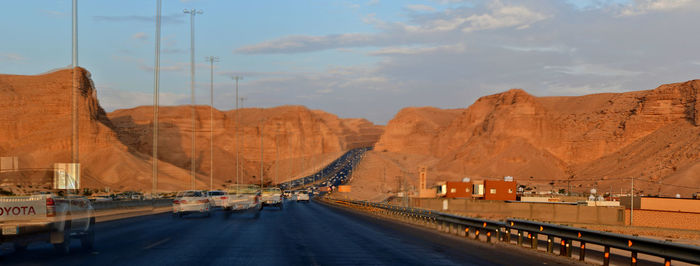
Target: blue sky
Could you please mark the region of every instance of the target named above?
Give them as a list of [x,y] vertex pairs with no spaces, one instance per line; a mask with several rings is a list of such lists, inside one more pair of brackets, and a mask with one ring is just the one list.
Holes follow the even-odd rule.
[[[520,87],[537,96],[569,95],[651,89],[663,83],[695,79],[700,68],[700,57],[695,49],[700,43],[696,27],[700,0],[592,0],[588,1],[526,0],[448,0],[396,1],[382,0],[348,1],[308,0],[283,1],[163,0],[161,103],[168,105],[189,104],[189,16],[182,13],[183,9],[196,8],[205,11],[196,18],[197,104],[209,104],[209,68],[203,57],[211,55],[221,57],[215,68],[215,108],[232,109],[235,103],[231,75],[245,76],[240,85],[241,95],[247,97],[246,106],[268,107],[287,104],[298,104],[348,117],[364,117],[383,125],[403,107],[428,105],[444,108],[464,108],[481,96]],[[79,1],[79,63],[92,73],[101,103],[108,111],[152,103],[155,1],[131,0],[117,1]],[[0,45],[0,73],[19,74],[36,74],[68,66],[71,58],[71,0],[32,1],[11,1],[7,9],[13,11],[0,18],[0,28],[6,37]]]

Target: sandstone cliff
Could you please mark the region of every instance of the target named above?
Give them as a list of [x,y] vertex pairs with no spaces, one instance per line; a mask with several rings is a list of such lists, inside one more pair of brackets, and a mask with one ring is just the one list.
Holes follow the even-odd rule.
[[[693,189],[684,187],[700,187],[698,175],[700,152],[698,144],[700,130],[698,116],[700,92],[700,80],[664,85],[653,90],[622,93],[610,93],[571,97],[536,97],[518,89],[483,97],[465,110],[440,110],[432,108],[407,108],[398,113],[389,123],[374,152],[393,161],[411,179],[416,179],[416,163],[430,166],[430,181],[447,180],[458,180],[465,176],[495,178],[511,174],[522,183],[547,183],[552,180],[571,179],[576,190],[585,191],[592,187],[607,188],[612,185],[614,192],[629,185],[629,177],[638,178],[638,188],[652,194],[670,195],[680,192],[689,196]],[[379,179],[382,173],[367,171],[372,178]],[[555,187],[565,188],[568,183],[557,180]],[[417,156],[424,156],[419,160],[411,160]]]

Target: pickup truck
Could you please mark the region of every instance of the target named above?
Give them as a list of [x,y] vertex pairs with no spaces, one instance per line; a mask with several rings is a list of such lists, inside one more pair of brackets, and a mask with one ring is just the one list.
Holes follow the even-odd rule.
[[50,242],[58,252],[65,254],[69,253],[71,237],[80,239],[83,248],[90,250],[94,244],[94,210],[88,198],[77,196],[58,196],[54,194],[38,194],[26,196],[0,196],[0,226],[1,230],[0,243],[13,243],[16,252],[23,252],[29,243],[36,242]]
[[283,209],[283,200],[282,193],[281,189],[280,189],[276,187],[267,187],[269,188],[264,188],[262,191],[262,201],[263,207],[266,206],[275,206],[279,208],[279,209]]
[[222,200],[222,208],[228,216],[233,212],[240,212],[251,211],[255,212],[255,216],[258,218],[259,212],[262,208],[261,195],[261,191],[260,186],[251,184],[235,184],[228,187],[226,193],[227,195],[226,200]]

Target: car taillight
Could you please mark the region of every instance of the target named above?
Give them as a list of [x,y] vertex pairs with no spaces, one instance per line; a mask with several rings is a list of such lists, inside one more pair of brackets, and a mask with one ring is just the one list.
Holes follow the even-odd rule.
[[180,200],[179,203],[181,204],[185,204],[188,202],[185,200]]
[[46,216],[49,217],[53,217],[56,215],[55,202],[52,198],[46,198]]
[[228,198],[226,197],[220,197],[221,200],[225,200]]
[[173,200],[173,204],[178,204],[181,202],[178,200]]

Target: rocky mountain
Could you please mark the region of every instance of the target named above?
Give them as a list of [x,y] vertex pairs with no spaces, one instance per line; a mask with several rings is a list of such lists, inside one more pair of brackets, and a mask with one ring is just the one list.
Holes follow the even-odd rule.
[[[458,180],[465,176],[474,177],[499,178],[508,175],[514,176],[522,183],[545,184],[555,180],[553,187],[566,188],[569,178],[575,189],[583,192],[593,187],[617,190],[629,187],[630,177],[638,179],[637,188],[651,194],[673,195],[678,192],[689,196],[693,189],[699,187],[700,153],[700,114],[700,80],[664,85],[652,90],[623,93],[609,93],[570,97],[536,97],[518,89],[483,97],[466,109],[454,110],[441,110],[433,108],[405,108],[388,124],[385,133],[376,145],[375,153],[385,152],[384,157],[391,158],[404,171],[415,177],[416,163],[429,165],[432,180]],[[405,159],[407,155],[426,157],[417,162]],[[374,173],[376,180],[380,173]]]

